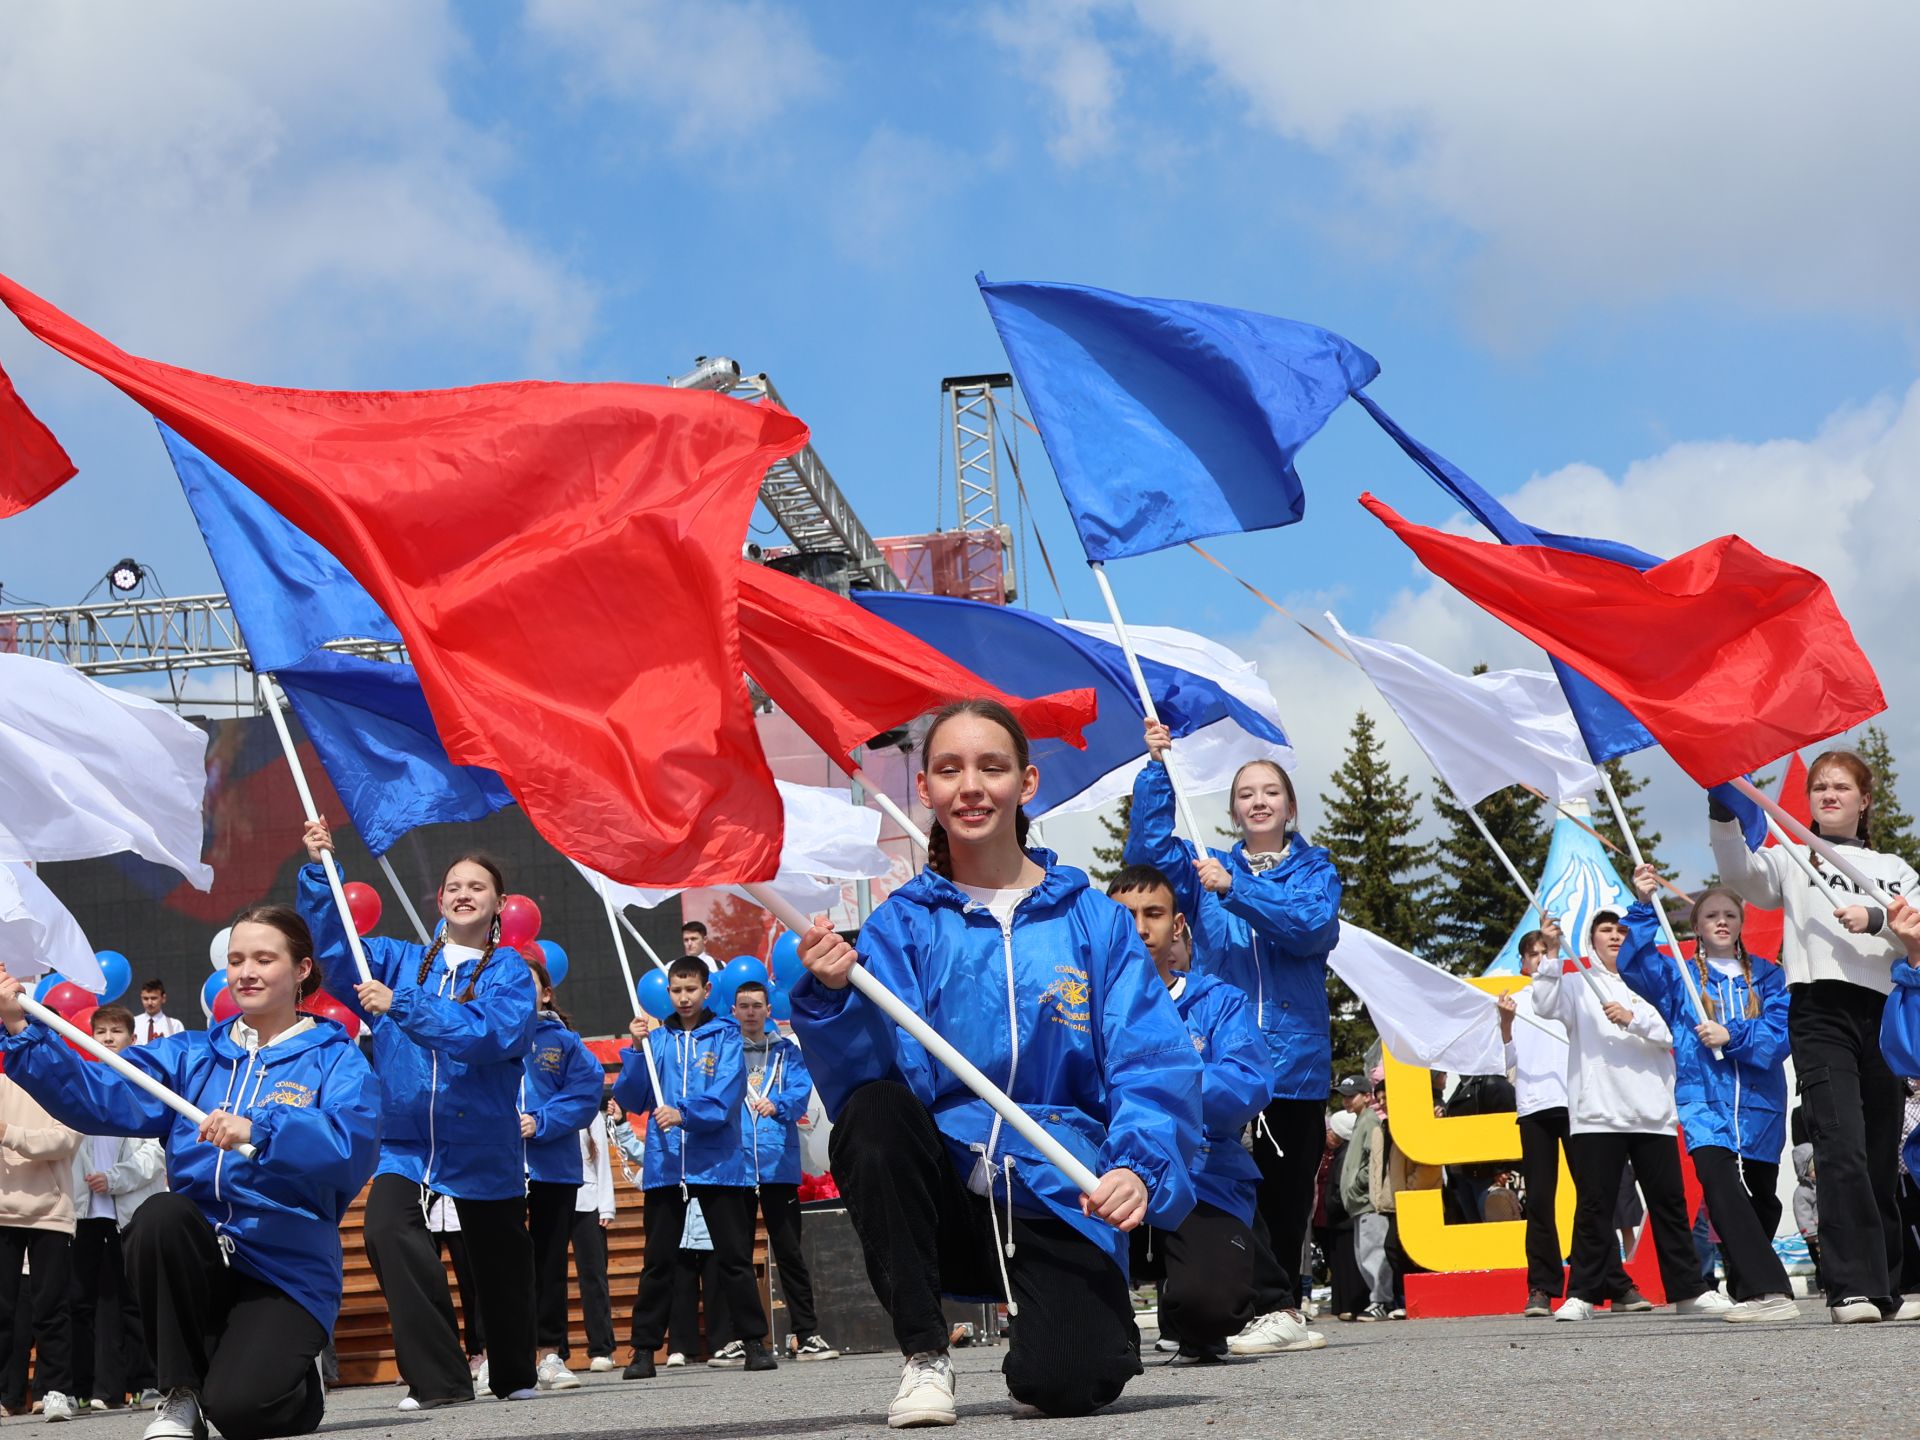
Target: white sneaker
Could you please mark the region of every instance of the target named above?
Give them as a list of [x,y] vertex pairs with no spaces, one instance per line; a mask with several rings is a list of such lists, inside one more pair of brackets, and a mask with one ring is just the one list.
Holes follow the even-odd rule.
[[[402,1398],[395,1408],[401,1412],[408,1413],[415,1412],[421,1409],[419,1401],[414,1396],[409,1395]],[[158,1440],[150,1434],[145,1440]]]
[[1871,1298],[1859,1297],[1843,1297],[1838,1303],[1830,1307],[1830,1318],[1835,1325],[1867,1323],[1879,1323],[1883,1317],[1878,1305]]
[[1791,1295],[1769,1295],[1734,1304],[1723,1317],[1727,1322],[1744,1323],[1798,1320],[1800,1314],[1797,1303]]
[[555,1352],[548,1352],[540,1361],[537,1368],[536,1387],[541,1390],[558,1390],[578,1388],[581,1383],[579,1377],[570,1370],[563,1359]]
[[1589,1302],[1573,1297],[1568,1297],[1554,1314],[1555,1321],[1583,1321],[1592,1318],[1595,1312],[1595,1306]]
[[540,1392],[537,1388],[529,1387],[524,1387],[510,1392],[502,1398],[507,1401],[525,1401],[537,1398]]
[[1180,1346],[1178,1341],[1162,1337],[1153,1342],[1155,1351],[1160,1353],[1173,1354],[1179,1352]]
[[590,1361],[589,1370],[594,1373],[602,1373],[609,1372],[617,1368],[615,1360],[610,1356],[593,1356]]
[[57,1422],[71,1420],[76,1415],[76,1408],[71,1398],[61,1392],[49,1391],[43,1396],[42,1413],[45,1422]]
[[1047,1419],[1047,1413],[1031,1403],[1010,1398],[1010,1418],[1017,1420]]
[[490,1393],[490,1361],[483,1357],[477,1370],[473,1372],[474,1376],[474,1384],[476,1399]]
[[1256,1355],[1322,1349],[1326,1343],[1324,1335],[1307,1328],[1298,1311],[1277,1310],[1257,1317],[1242,1331],[1228,1340],[1229,1352],[1238,1355]]
[[681,1352],[671,1352],[665,1363],[667,1368],[680,1368],[685,1367],[687,1363],[685,1354]]
[[1894,1321],[1908,1321],[1920,1319],[1920,1295],[1901,1296],[1901,1302],[1893,1314],[1885,1318]]
[[888,1410],[888,1428],[906,1428],[955,1424],[957,1419],[954,1403],[954,1380],[948,1357],[944,1353],[922,1352],[911,1357],[905,1364],[899,1389]]
[[165,1392],[156,1408],[156,1415],[143,1432],[143,1440],[207,1440],[208,1428],[200,1410],[196,1393],[185,1389],[176,1389]]
[[1734,1308],[1734,1302],[1717,1288],[1677,1301],[1674,1306],[1676,1315],[1725,1315]]

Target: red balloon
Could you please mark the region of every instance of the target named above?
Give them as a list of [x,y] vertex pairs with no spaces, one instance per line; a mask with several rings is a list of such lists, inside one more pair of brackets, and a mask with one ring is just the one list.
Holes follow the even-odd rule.
[[361,882],[348,882],[343,889],[356,933],[363,937],[369,934],[378,923],[382,910],[382,902],[378,893],[371,886]]
[[[98,1005],[91,1005],[68,1017],[73,1025],[84,1033],[92,1034],[92,1020]],[[91,1061],[97,1061],[93,1054],[70,1039],[63,1036],[65,1043],[84,1058]]]
[[359,1018],[339,1000],[322,990],[316,992],[300,1004],[299,1010],[316,1017],[333,1020],[344,1027],[350,1039],[357,1039],[361,1026]]
[[70,1021],[83,1011],[88,1011],[100,1004],[98,997],[69,981],[64,981],[48,989],[42,1003]]
[[499,913],[499,944],[504,947],[517,948],[536,939],[541,926],[541,914],[536,903],[524,895],[510,894],[503,899]]
[[240,1015],[240,1008],[230,988],[223,985],[216,993],[211,1009],[212,1023],[216,1025],[224,1024]]

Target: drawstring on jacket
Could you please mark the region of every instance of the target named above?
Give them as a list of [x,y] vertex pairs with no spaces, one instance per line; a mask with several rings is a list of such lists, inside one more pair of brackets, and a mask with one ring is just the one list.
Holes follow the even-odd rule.
[[[1016,1161],[1014,1156],[1008,1155],[999,1167],[993,1161],[1004,1120],[996,1111],[986,1143],[973,1143],[969,1149],[980,1155],[986,1181],[990,1224],[1010,1318],[1018,1313],[1011,1286],[1006,1262],[1014,1256],[1016,1247],[1013,1232],[1013,1185]],[[1013,918],[1010,913],[1003,924],[993,917],[1001,930],[1007,987],[1010,1058],[1005,1090],[1009,1097],[1013,1094],[1020,1056],[1016,982],[1014,969],[1012,939]],[[1003,1243],[999,1229],[999,1218],[994,1208],[994,1181],[997,1173],[1006,1179],[1006,1234]],[[986,910],[991,918],[992,910],[971,901],[968,907]]]

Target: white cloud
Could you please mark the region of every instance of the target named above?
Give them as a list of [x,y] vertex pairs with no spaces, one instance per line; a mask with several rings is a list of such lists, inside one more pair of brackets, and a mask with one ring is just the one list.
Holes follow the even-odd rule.
[[1012,54],[1023,76],[1047,93],[1057,124],[1047,146],[1057,161],[1072,166],[1109,151],[1114,142],[1114,112],[1122,91],[1121,67],[1107,45],[1095,32],[1095,0],[1024,0],[1020,5],[987,10],[983,26],[988,37]]
[[[914,255],[913,239],[937,221],[943,207],[955,204],[960,157],[930,139],[882,125],[871,134],[843,173],[824,179],[830,230],[836,247],[848,257],[870,265],[903,264]],[[976,178],[977,165],[971,165],[967,178]]]

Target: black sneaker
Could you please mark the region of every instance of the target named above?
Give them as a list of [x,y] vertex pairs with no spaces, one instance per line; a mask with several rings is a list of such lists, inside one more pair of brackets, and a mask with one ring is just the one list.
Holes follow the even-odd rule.
[[816,1333],[809,1336],[794,1348],[793,1355],[796,1360],[804,1362],[837,1359],[841,1355],[820,1334]]
[[1194,1366],[1220,1365],[1228,1363],[1224,1351],[1211,1346],[1182,1344],[1175,1355],[1166,1364],[1179,1367]]
[[1523,1312],[1525,1317],[1546,1317],[1552,1314],[1551,1297],[1545,1292],[1535,1290],[1529,1292]]
[[778,1370],[778,1362],[762,1340],[745,1341],[744,1350],[744,1369],[749,1372]]
[[1653,1304],[1642,1295],[1637,1288],[1630,1287],[1625,1295],[1613,1301],[1612,1308],[1615,1313],[1644,1313],[1654,1309]]
[[655,1378],[657,1373],[654,1360],[651,1351],[643,1352],[636,1348],[632,1359],[623,1369],[622,1378],[627,1380]]
[[727,1342],[711,1355],[706,1363],[709,1368],[737,1368],[744,1364],[746,1357],[745,1343],[737,1339]]

